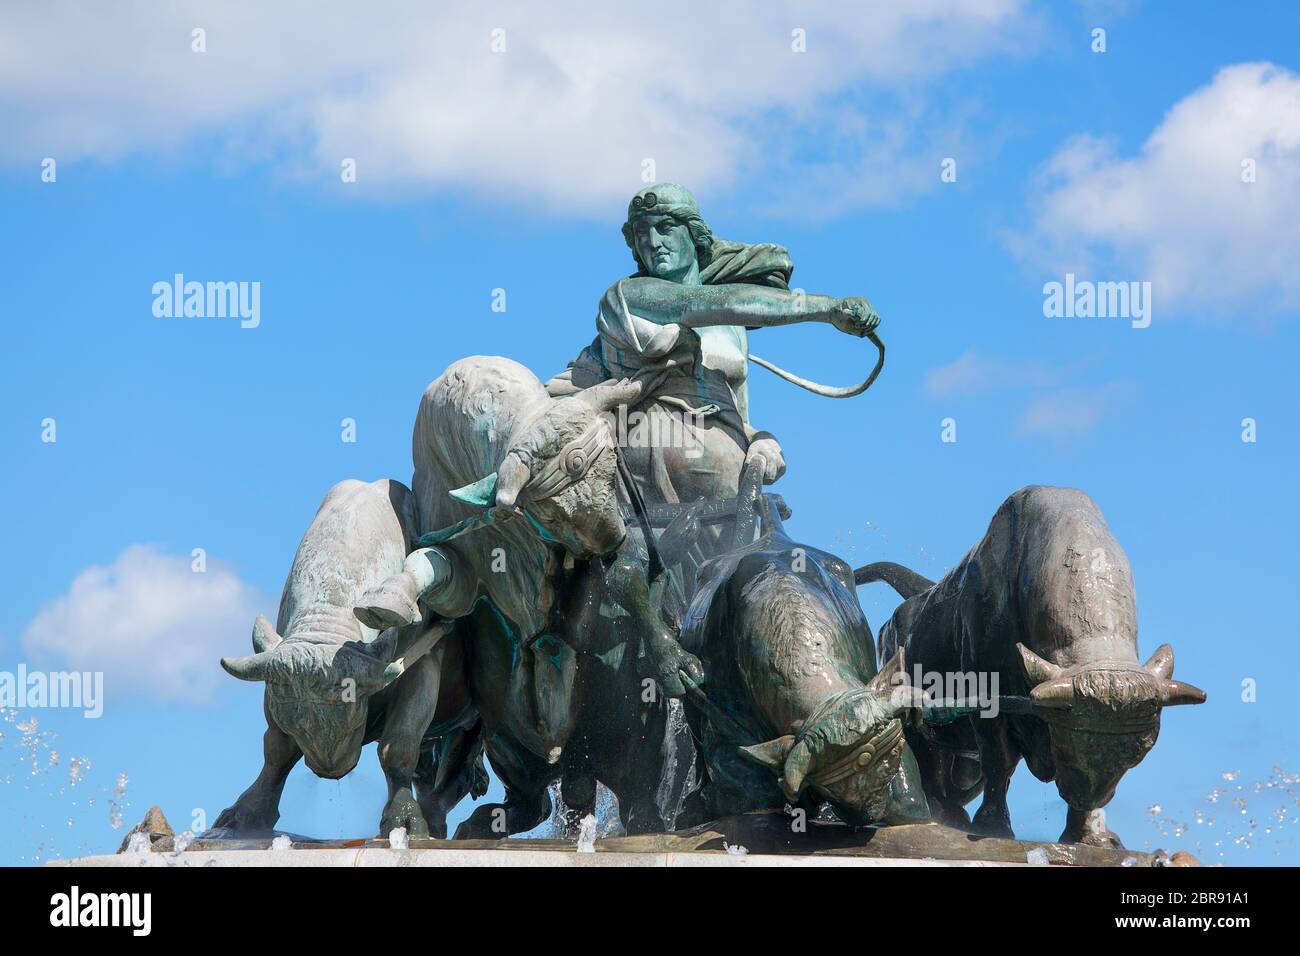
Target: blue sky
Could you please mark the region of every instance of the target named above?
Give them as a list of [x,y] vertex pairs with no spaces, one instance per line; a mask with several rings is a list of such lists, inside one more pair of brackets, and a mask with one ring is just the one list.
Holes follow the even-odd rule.
[[[0,554],[0,668],[103,669],[108,701],[98,721],[53,708],[0,717],[0,864],[110,850],[154,802],[181,829],[230,805],[260,767],[261,689],[225,677],[217,657],[245,651],[254,613],[271,615],[297,541],[327,488],[344,477],[410,479],[409,433],[421,389],[458,356],[504,353],[548,377],[590,340],[597,296],[632,264],[617,227],[644,168],[692,187],[717,235],[786,244],[795,260],[794,284],[815,293],[868,295],[883,317],[888,365],[870,394],[844,403],[817,398],[753,369],[750,417],[782,440],[790,471],[777,487],[795,511],[790,531],[855,563],[892,558],[936,577],[963,556],[1006,495],[1031,482],[1082,487],[1098,502],[1134,566],[1144,654],[1172,642],[1179,676],[1206,689],[1209,704],[1167,712],[1158,746],[1124,781],[1107,814],[1128,845],[1194,849],[1207,862],[1298,863],[1296,784],[1268,785],[1300,770],[1300,741],[1285,675],[1296,673],[1297,388],[1293,363],[1300,348],[1300,13],[1293,4],[1034,3],[970,0],[942,12],[776,4],[746,19],[726,5],[691,11],[694,33],[679,38],[636,16],[560,4],[544,22],[522,5],[438,15],[393,3],[383,19],[235,5],[132,5],[97,29],[69,30],[70,6],[0,13],[0,201],[4,268],[0,270],[0,515],[9,547]],[[282,805],[281,827],[308,834],[370,834],[385,796],[372,749],[351,777],[332,783],[295,770]],[[826,383],[861,379],[875,353],[825,327],[799,326],[754,335],[754,352]],[[1151,282],[1152,324],[1139,330],[1124,318],[1045,318],[1043,285],[1070,272],[1089,280]],[[261,321],[153,317],[152,285],[174,276],[261,283]],[[1065,806],[1021,766],[1012,788],[1012,819],[1022,837],[1055,838]],[[859,593],[877,628],[897,601],[875,585]],[[83,780],[69,782],[72,757],[91,761]],[[345,157],[357,159],[357,183],[340,182]],[[207,574],[189,572],[194,548],[207,553]],[[940,181],[943,159],[956,159],[956,182]],[[957,442],[940,441],[943,419],[955,419]],[[356,420],[356,442],[340,440],[342,419]],[[192,27],[205,28],[206,52],[194,53]],[[505,52],[491,54],[492,29],[504,29]]]

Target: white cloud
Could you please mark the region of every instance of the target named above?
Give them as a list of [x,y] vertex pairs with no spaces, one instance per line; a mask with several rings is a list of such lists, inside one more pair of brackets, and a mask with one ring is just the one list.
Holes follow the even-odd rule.
[[1133,382],[1116,380],[1093,386],[1072,385],[1068,382],[1100,357],[1096,354],[1085,355],[1060,365],[1035,358],[990,355],[970,350],[952,362],[932,368],[925,375],[922,388],[931,399],[948,401],[999,392],[1032,393],[1017,419],[1016,432],[1023,437],[1046,438],[1056,445],[1078,440],[1092,432],[1101,421],[1124,406],[1137,391]]
[[36,665],[48,664],[70,670],[105,672],[105,692],[111,699],[127,692],[147,695],[159,700],[199,702],[208,700],[215,684],[225,676],[217,663],[221,655],[246,649],[254,617],[269,606],[265,598],[228,568],[210,560],[204,573],[192,571],[190,556],[166,555],[145,544],[129,547],[107,567],[94,566],[80,573],[65,594],[44,605],[24,632],[20,645]]
[[1120,380],[1093,387],[1072,387],[1050,393],[1033,400],[1021,415],[1018,425],[1019,433],[1026,436],[1046,438],[1059,445],[1085,437],[1091,433],[1102,420],[1124,407],[1136,393],[1135,383]]
[[986,355],[971,349],[951,363],[935,367],[926,373],[923,387],[931,397],[941,399],[971,396],[1002,388],[1043,386],[1055,380],[1058,375],[1042,361],[1035,359],[1026,360]]
[[[108,159],[204,145],[234,163],[274,158],[284,173],[336,184],[342,158],[356,158],[361,190],[393,191],[412,187],[467,190],[493,199],[606,213],[640,183],[641,161],[653,157],[659,179],[678,179],[702,190],[741,184],[750,173],[775,173],[796,154],[807,181],[793,184],[824,211],[836,197],[850,204],[889,202],[938,182],[939,150],[961,139],[961,130],[930,119],[912,92],[919,82],[992,54],[1023,50],[1038,24],[1022,10],[1023,0],[935,0],[871,4],[667,0],[653,6],[581,2],[465,4],[402,2],[337,5],[287,2],[7,4],[0,11],[0,106],[7,118],[0,154],[9,161],[37,164],[43,156]],[[863,96],[882,89],[896,106],[884,117]],[[191,29],[206,29],[207,53],[191,52]],[[492,29],[505,29],[506,53],[490,51]],[[794,29],[806,31],[807,53],[790,51]]]
[[[1062,273],[1070,269],[1095,279],[1152,281],[1157,322],[1165,309],[1178,307],[1191,314],[1288,310],[1300,304],[1300,99],[1300,75],[1268,63],[1244,63],[1223,68],[1211,82],[1175,104],[1133,157],[1119,156],[1113,145],[1084,135],[1064,145],[1044,168],[1033,231],[1011,242],[1037,264]],[[1255,161],[1255,183],[1242,182],[1244,160]]]

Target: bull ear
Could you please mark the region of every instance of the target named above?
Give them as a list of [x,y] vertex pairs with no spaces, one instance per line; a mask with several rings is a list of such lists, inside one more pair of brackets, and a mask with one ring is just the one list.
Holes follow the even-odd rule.
[[1166,643],[1159,646],[1154,653],[1143,666],[1143,669],[1154,676],[1163,680],[1171,678],[1174,670],[1174,657],[1171,645]]
[[267,679],[268,669],[272,652],[264,651],[247,657],[229,658],[221,658],[221,665],[231,675],[242,680],[251,681],[263,681]]
[[633,403],[642,393],[642,382],[625,379],[621,381],[593,386],[580,392],[580,397],[598,412],[610,412],[619,406]]
[[497,473],[494,472],[472,483],[450,491],[449,495],[455,499],[472,505],[487,506],[493,502],[495,495],[498,478]]
[[515,507],[518,497],[531,476],[529,468],[517,454],[507,454],[497,473],[495,503],[497,507],[509,510]]
[[766,767],[776,773],[780,773],[794,743],[795,735],[785,735],[778,738],[748,746],[743,746],[739,748],[741,754],[752,761]]
[[385,664],[391,662],[395,657],[400,629],[396,627],[390,627],[378,635],[372,642],[363,645],[366,652],[375,659]]
[[255,652],[260,654],[274,649],[282,640],[281,636],[277,633],[266,617],[258,614],[252,632],[252,644]]
[[1161,685],[1161,706],[1172,706],[1205,703],[1207,696],[1204,691],[1192,685],[1177,680],[1162,680]]
[[1030,651],[1024,644],[1017,643],[1017,648],[1021,656],[1025,671],[1031,685],[1038,685],[1055,679],[1061,675],[1064,669]]

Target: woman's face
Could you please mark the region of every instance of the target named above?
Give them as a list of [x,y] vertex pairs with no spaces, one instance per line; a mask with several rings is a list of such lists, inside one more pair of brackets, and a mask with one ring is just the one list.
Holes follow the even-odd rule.
[[667,216],[643,218],[633,229],[637,256],[649,275],[678,282],[683,281],[696,265],[696,251],[688,227]]

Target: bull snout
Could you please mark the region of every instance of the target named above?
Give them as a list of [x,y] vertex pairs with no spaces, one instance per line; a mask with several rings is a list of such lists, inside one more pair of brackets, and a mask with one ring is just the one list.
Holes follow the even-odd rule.
[[581,557],[603,556],[615,552],[623,545],[627,535],[627,528],[620,514],[615,510],[612,515],[603,515],[588,528],[581,535],[582,546],[587,553]]
[[304,752],[304,761],[313,774],[324,779],[339,779],[347,775],[354,769],[359,761],[359,755],[311,755]]
[[1057,786],[1059,795],[1070,806],[1081,811],[1089,811],[1106,806],[1114,796],[1124,771],[1099,774],[1083,768],[1071,767],[1057,767]]
[[1157,739],[1159,725],[1126,733],[1097,733],[1057,723],[1049,731],[1058,792],[1063,800],[1075,809],[1087,811],[1103,807],[1112,799],[1124,774],[1142,761]]

